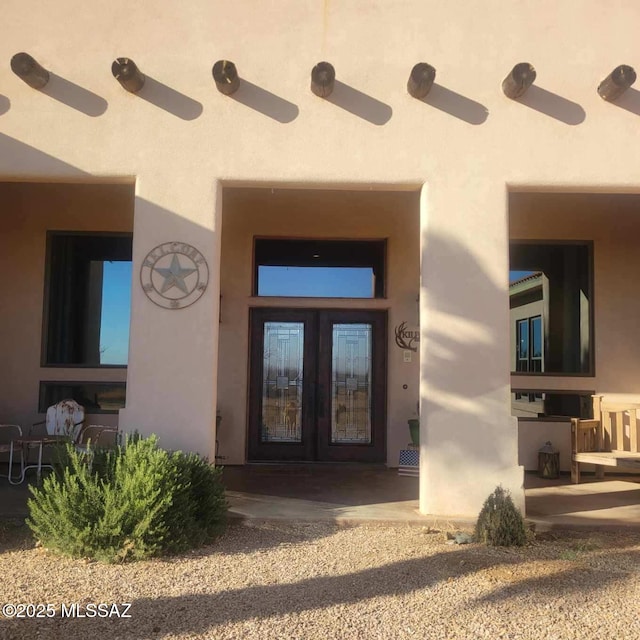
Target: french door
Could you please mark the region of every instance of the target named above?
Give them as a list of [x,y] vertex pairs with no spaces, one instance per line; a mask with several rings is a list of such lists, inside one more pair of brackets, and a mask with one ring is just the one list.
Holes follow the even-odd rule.
[[255,308],[251,310],[251,336],[249,390],[249,433],[248,460],[296,460],[381,462],[385,460],[386,352],[386,311]]

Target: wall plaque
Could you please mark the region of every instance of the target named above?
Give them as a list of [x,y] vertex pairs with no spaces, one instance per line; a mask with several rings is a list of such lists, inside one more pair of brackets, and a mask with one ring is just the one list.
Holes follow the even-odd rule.
[[195,302],[202,296],[208,285],[209,273],[207,262],[202,254],[192,246],[186,243],[174,241],[161,244],[150,251],[145,258],[140,269],[140,279],[143,290],[149,299],[158,306],[169,309],[179,309],[187,307]]
[[395,341],[397,346],[402,349],[414,352],[417,352],[417,347],[414,343],[419,343],[420,339],[420,330],[413,331],[407,330],[407,323],[406,321],[395,327]]

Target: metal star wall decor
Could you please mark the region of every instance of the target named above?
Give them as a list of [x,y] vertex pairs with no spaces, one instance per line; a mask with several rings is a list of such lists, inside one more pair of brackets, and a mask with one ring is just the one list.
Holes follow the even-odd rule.
[[144,259],[140,272],[140,277],[142,288],[151,301],[161,307],[169,309],[181,309],[189,306],[198,300],[203,294],[208,284],[209,272],[207,263],[203,255],[199,251],[189,244],[174,241],[161,244],[150,251]]

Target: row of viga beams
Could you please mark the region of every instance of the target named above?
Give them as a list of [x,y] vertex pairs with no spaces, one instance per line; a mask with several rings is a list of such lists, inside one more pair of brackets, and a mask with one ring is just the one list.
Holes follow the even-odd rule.
[[[29,54],[22,52],[14,55],[11,61],[11,69],[17,76],[34,89],[43,89],[50,79],[50,73]],[[633,68],[627,65],[619,65],[598,85],[597,92],[604,100],[613,101],[619,98],[636,80],[636,74]],[[530,63],[524,62],[515,65],[502,82],[502,90],[507,97],[515,99],[523,95],[536,79],[536,71]],[[132,59],[124,57],[116,59],[112,64],[112,73],[125,90],[135,94],[141,90],[146,78]],[[436,74],[435,67],[421,61],[412,68],[407,84],[407,90],[410,95],[418,99],[424,98],[429,92],[434,82]],[[219,60],[213,65],[212,73],[217,89],[225,95],[232,95],[240,87],[240,78],[234,63],[227,60]],[[323,98],[330,96],[334,88],[336,75],[333,65],[323,61],[314,66],[311,73],[311,91],[316,95]]]

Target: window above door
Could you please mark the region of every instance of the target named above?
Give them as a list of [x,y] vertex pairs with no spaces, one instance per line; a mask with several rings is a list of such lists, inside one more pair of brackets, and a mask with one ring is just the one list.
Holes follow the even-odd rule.
[[253,294],[259,296],[343,298],[385,298],[385,264],[386,240],[324,240],[256,238],[254,242],[254,281]]

